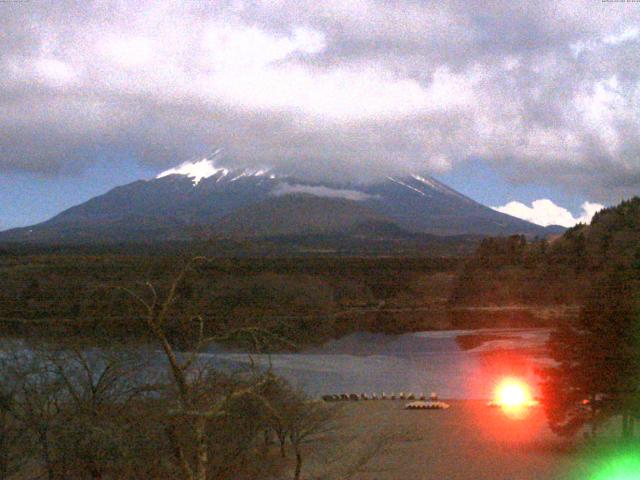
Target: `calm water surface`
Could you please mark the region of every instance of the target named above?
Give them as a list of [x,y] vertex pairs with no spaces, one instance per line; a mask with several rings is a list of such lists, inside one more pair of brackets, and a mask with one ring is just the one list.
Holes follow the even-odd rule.
[[[546,361],[533,351],[543,346],[550,332],[545,329],[484,329],[486,330],[422,332],[399,335],[356,333],[300,353],[257,355],[223,350],[219,347],[213,347],[206,353],[200,354],[200,363],[216,367],[235,370],[248,368],[253,363],[263,368],[271,367],[273,371],[289,380],[292,384],[313,396],[338,393],[413,393],[418,395],[436,392],[441,398],[462,399],[490,399],[496,383],[506,376],[514,376],[527,381],[536,394],[538,378],[534,371]],[[150,362],[145,374],[166,374],[164,355],[155,347],[149,346],[140,351]],[[455,339],[460,335],[489,335],[509,337],[486,342],[470,350],[462,350]],[[30,351],[26,344],[18,340],[0,340],[0,350],[7,352],[13,350]]]
[[[301,353],[247,356],[243,353],[217,352],[203,355],[203,359],[235,366],[249,365],[251,359],[262,367],[271,365],[272,369],[312,396],[333,393],[388,393],[411,392],[416,394],[436,392],[443,398],[470,399],[491,397],[496,383],[505,376],[515,376],[528,381],[535,393],[538,380],[534,370],[545,363],[543,359],[527,350],[543,347],[549,333],[547,329],[487,329],[478,331],[454,331],[422,332],[399,335],[357,333]],[[456,336],[468,334],[499,334],[510,338],[490,341],[470,350],[462,350],[456,341]]]

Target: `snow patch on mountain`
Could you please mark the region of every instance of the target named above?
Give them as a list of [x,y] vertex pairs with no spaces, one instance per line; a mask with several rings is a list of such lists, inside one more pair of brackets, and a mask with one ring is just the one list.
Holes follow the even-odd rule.
[[270,193],[275,196],[281,196],[289,194],[302,193],[320,197],[335,198],[342,198],[355,201],[364,201],[375,197],[374,196],[356,190],[342,189],[338,189],[322,186],[316,186],[297,184],[281,183]]
[[228,168],[216,166],[214,159],[220,155],[221,150],[216,150],[209,156],[197,161],[188,161],[183,163],[176,167],[161,172],[156,178],[160,178],[172,175],[183,175],[192,179],[194,187],[203,179],[208,178],[220,173],[215,183],[217,183],[231,175],[234,175],[230,180],[231,183],[244,177],[260,177],[268,175],[269,180],[277,177],[273,174],[269,174],[269,170],[264,168],[256,169],[246,169],[234,171]]
[[203,178],[208,178],[221,172],[222,174],[218,180],[229,174],[229,169],[222,167],[217,168],[210,159],[205,158],[201,160],[193,162],[185,162],[176,167],[161,172],[156,178],[160,178],[172,175],[184,175],[192,179],[195,187]]
[[471,200],[458,192],[445,185],[434,179],[429,177],[425,177],[417,174],[411,174],[411,177],[415,180],[429,187],[430,188],[445,194],[448,195],[453,195],[460,199],[464,200],[468,202],[472,202]]
[[435,182],[430,179],[424,177],[417,174],[412,174],[411,177],[420,182],[430,187],[443,193],[448,193],[448,192]]
[[426,196],[426,193],[416,188],[409,185],[404,182],[389,176],[388,175],[387,179],[395,183],[405,187],[421,195],[422,196]]
[[[235,175],[229,182],[233,182],[241,178],[246,177],[260,177],[264,176],[268,174],[269,170],[265,169],[252,170],[250,169],[244,169]],[[271,173],[268,177],[271,179],[275,179],[277,177]]]

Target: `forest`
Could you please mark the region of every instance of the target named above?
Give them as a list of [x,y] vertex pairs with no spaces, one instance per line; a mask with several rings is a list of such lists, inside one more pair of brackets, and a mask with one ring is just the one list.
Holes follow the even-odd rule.
[[[590,226],[579,225],[552,239],[530,239],[520,236],[483,239],[472,254],[461,256],[256,257],[206,256],[181,284],[180,299],[176,306],[186,314],[197,312],[205,318],[205,331],[221,325],[258,325],[282,335],[295,337],[300,347],[357,331],[397,333],[421,330],[499,326],[549,326],[576,317],[588,294],[591,283],[613,263],[632,264],[640,242],[640,199],[636,198],[597,213]],[[15,251],[10,248],[0,252],[0,326],[6,334],[31,335],[53,334],[131,338],[144,336],[123,290],[145,282],[153,282],[161,291],[191,257],[188,252],[124,253],[64,250]]]
[[579,224],[556,238],[528,240],[522,236],[483,239],[473,254],[465,262],[457,276],[450,301],[452,305],[501,305],[510,304],[537,305],[582,305],[585,301],[594,278],[604,274],[613,265],[630,265],[635,261],[640,243],[640,198],[636,197],[619,205],[597,212],[590,225]]
[[[457,258],[207,258],[191,271],[180,287],[180,299],[176,307],[186,313],[197,312],[205,317],[205,329],[214,328],[221,323],[254,324],[273,329],[286,336],[294,336],[301,345],[359,330],[403,329],[394,322],[404,314],[406,329],[428,329],[436,326],[429,313],[434,312],[441,317],[451,282],[459,263]],[[188,260],[187,256],[51,254],[45,255],[0,256],[0,317],[6,333],[40,336],[43,332],[97,336],[143,336],[124,290],[145,282],[153,282],[159,290],[166,289],[172,277]]]

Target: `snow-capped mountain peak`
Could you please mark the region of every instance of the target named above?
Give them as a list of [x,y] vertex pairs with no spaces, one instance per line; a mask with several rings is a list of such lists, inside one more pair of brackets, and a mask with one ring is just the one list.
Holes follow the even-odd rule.
[[[188,161],[160,173],[155,180],[131,182],[62,212],[46,222],[31,227],[5,232],[0,236],[0,241],[59,241],[63,236],[71,242],[82,242],[89,237],[97,241],[161,241],[192,238],[192,233],[205,232],[218,236],[241,237],[323,234],[333,234],[364,226],[360,234],[377,236],[381,231],[369,229],[371,223],[395,225],[396,230],[416,234],[459,235],[508,235],[517,233],[542,236],[548,233],[544,228],[493,210],[476,202],[426,174],[395,175],[370,184],[321,182],[298,178],[287,173],[258,167],[234,168],[222,166],[221,150],[217,150],[210,155]],[[386,236],[390,232],[386,227],[382,231]]]
[[224,167],[217,167],[214,162],[214,160],[221,155],[221,149],[217,149],[208,156],[196,161],[187,161],[177,166],[164,171],[157,175],[156,178],[160,178],[172,175],[184,175],[192,179],[195,187],[203,178],[208,178],[219,173],[222,173],[221,177],[228,175],[230,170]]
[[221,156],[221,149],[217,149],[210,156],[194,161],[187,161],[177,166],[164,171],[157,175],[156,178],[160,178],[172,175],[183,175],[192,179],[194,187],[198,185],[202,179],[208,178],[220,173],[216,183],[228,177],[231,183],[243,177],[260,177],[268,175],[268,179],[276,179],[275,175],[271,173],[269,169],[262,168],[256,169],[244,169],[235,171],[223,166],[217,166],[215,160]]
[[216,167],[211,160],[205,158],[199,161],[183,163],[176,167],[161,172],[156,178],[160,178],[175,174],[187,176],[192,179],[195,187],[203,178],[210,177],[222,171],[222,176],[228,175],[229,170],[223,167],[219,168]]

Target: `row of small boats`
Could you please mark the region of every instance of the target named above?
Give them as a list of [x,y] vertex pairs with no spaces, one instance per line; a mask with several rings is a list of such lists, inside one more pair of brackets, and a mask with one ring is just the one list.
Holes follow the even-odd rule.
[[407,393],[401,392],[397,394],[392,393],[388,395],[384,392],[379,395],[374,393],[370,394],[362,393],[347,393],[323,395],[322,399],[327,402],[350,401],[393,400],[407,400],[411,401],[404,406],[405,409],[414,410],[447,409],[450,405],[439,400],[437,394],[433,393],[428,397],[423,394],[418,396],[412,393]]
[[[401,392],[397,394],[387,394],[383,392],[379,395],[373,393],[369,394],[365,393],[347,393],[323,395],[322,399],[327,402],[344,401],[356,401],[379,400],[417,400],[426,401],[427,397],[423,394],[418,396],[411,393],[407,393]],[[429,396],[429,400],[437,400],[438,396],[434,393]]]

